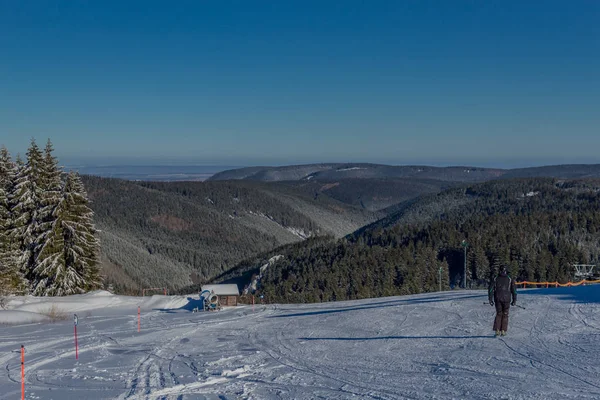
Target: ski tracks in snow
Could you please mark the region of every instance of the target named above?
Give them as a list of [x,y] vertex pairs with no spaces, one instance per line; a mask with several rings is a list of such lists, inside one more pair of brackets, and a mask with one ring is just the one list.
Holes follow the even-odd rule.
[[324,304],[273,306],[240,307],[216,313],[193,314],[181,311],[146,311],[143,315],[141,333],[137,333],[137,318],[132,309],[113,310],[107,315],[82,319],[80,323],[80,360],[74,358],[72,323],[40,324],[27,327],[0,327],[0,400],[12,400],[20,393],[19,344],[23,339],[26,347],[26,378],[28,397],[42,400],[70,398],[136,400],[245,399],[306,399],[319,398],[342,399],[489,399],[588,400],[600,397],[599,367],[600,351],[598,347],[600,316],[598,303],[582,303],[545,295],[543,291],[521,291],[520,298],[526,309],[511,308],[509,335],[504,338],[493,338],[491,328],[495,311],[480,304],[485,292],[456,292]]
[[[238,376],[243,375],[237,371],[221,371],[221,376],[215,377],[205,371],[199,370],[197,357],[189,354],[191,344],[197,344],[199,348],[208,347],[206,343],[199,343],[194,339],[210,338],[216,329],[221,329],[221,325],[227,325],[241,320],[248,321],[258,317],[262,312],[251,314],[239,312],[233,317],[227,317],[232,310],[223,313],[223,318],[215,318],[209,321],[203,319],[207,314],[196,314],[198,321],[189,322],[171,325],[163,320],[161,315],[156,315],[151,319],[166,330],[157,341],[157,344],[140,359],[127,383],[128,390],[117,398],[124,400],[145,399],[159,399],[166,398],[183,399],[185,395],[198,394],[198,391],[211,393],[211,386],[225,383]],[[191,382],[183,383],[179,382],[184,378]],[[205,367],[207,363],[201,362]],[[169,336],[165,341],[164,336]]]

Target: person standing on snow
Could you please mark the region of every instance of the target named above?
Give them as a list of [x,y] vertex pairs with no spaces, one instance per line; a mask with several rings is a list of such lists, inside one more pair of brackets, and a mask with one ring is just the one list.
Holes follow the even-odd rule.
[[512,278],[508,275],[506,267],[501,267],[499,274],[491,283],[489,287],[489,304],[496,307],[496,313],[493,328],[497,336],[505,336],[508,329],[509,310],[511,305],[515,306],[516,304],[517,296],[516,287]]

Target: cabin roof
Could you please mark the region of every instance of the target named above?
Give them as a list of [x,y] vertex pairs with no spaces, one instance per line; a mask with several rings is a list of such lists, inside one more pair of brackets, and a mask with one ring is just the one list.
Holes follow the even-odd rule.
[[212,285],[206,285],[202,286],[202,291],[206,290],[210,291],[214,291],[215,295],[225,295],[238,296],[240,293],[237,284],[216,284]]

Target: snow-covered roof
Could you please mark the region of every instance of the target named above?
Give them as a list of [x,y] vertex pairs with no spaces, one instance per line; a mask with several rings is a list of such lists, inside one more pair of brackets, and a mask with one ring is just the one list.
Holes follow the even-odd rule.
[[237,284],[215,284],[213,285],[208,285],[202,286],[202,291],[206,290],[210,291],[214,291],[215,295],[239,295],[239,290]]

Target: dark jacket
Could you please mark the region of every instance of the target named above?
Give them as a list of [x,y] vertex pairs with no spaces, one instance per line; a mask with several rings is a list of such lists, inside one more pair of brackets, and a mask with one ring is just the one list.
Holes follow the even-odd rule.
[[516,286],[514,282],[510,276],[506,274],[499,274],[491,283],[489,289],[489,299],[490,301],[510,303],[512,298],[512,302],[516,302],[517,298]]

